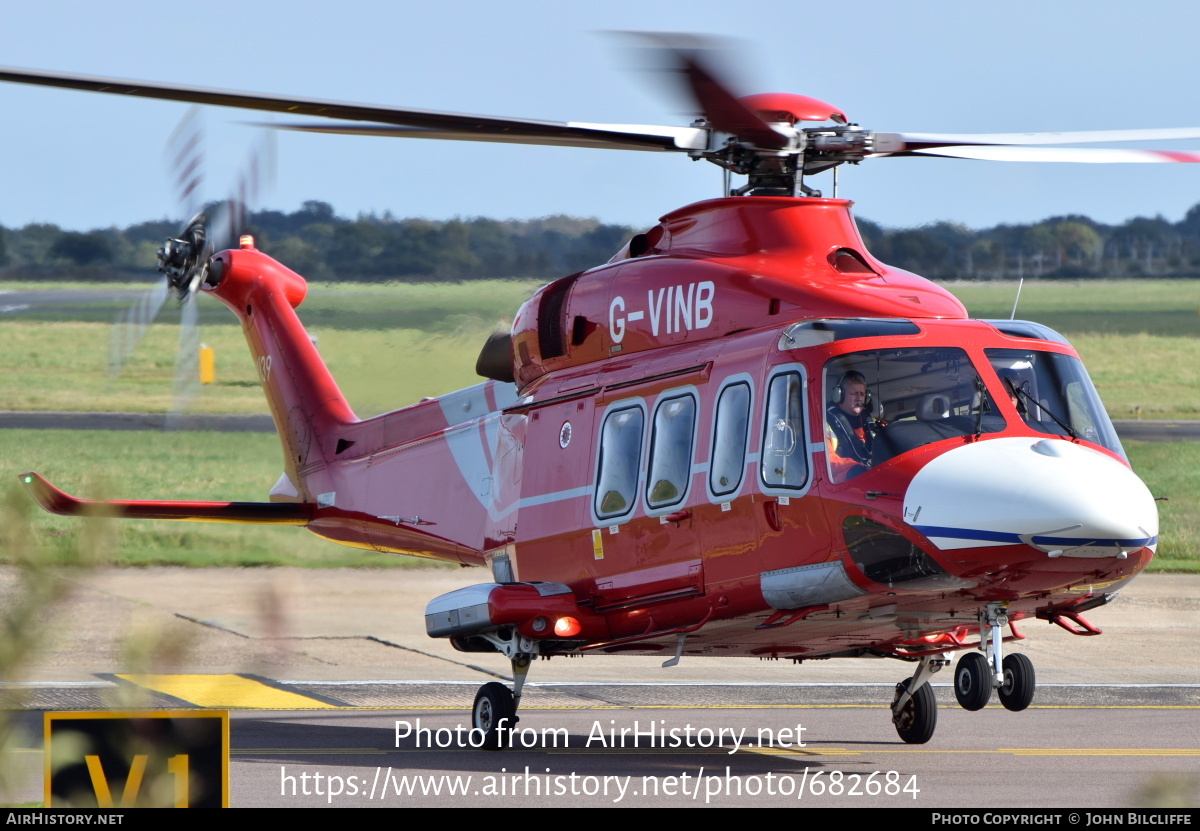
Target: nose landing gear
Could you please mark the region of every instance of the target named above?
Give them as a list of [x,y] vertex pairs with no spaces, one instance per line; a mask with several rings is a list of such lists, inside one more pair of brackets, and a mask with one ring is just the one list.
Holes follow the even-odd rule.
[[1033,664],[1025,654],[1013,653],[1003,659],[1003,682],[998,688],[998,697],[1005,708],[1015,713],[1027,708],[1033,700],[1035,689],[1035,674]]
[[[956,700],[964,709],[975,711],[982,709],[989,703],[994,688],[1001,703],[1006,709],[1016,712],[1026,709],[1032,702],[1036,686],[1034,669],[1029,657],[1019,653],[1002,656],[1003,628],[1009,625],[1006,602],[992,601],[979,611],[980,641],[978,651],[970,651],[961,658],[954,672],[954,687]],[[945,655],[930,655],[922,658],[914,675],[897,685],[892,707],[892,720],[901,739],[909,744],[921,744],[929,741],[935,730],[937,718],[937,704],[929,683],[929,677],[951,662]],[[1013,638],[1021,637],[1014,629]]]
[[979,612],[980,630],[980,651],[974,651],[962,656],[955,670],[955,696],[961,707],[972,711],[982,709],[990,700],[992,689],[996,689],[1001,703],[1006,709],[1016,712],[1026,709],[1032,701],[1036,685],[1033,664],[1027,656],[1017,653],[1002,657],[1003,629],[1009,622],[1006,612],[1006,603],[992,602]]
[[976,711],[984,708],[990,699],[992,691],[992,680],[987,659],[980,652],[969,652],[961,658],[955,670],[955,696],[960,706],[969,711]]

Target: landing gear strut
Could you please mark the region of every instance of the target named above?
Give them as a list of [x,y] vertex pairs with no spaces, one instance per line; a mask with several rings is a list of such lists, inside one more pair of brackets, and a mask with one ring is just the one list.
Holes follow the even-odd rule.
[[500,633],[491,633],[482,635],[510,658],[514,683],[512,691],[499,682],[490,682],[480,687],[475,698],[472,714],[472,727],[483,735],[482,748],[490,750],[500,750],[508,744],[507,739],[519,720],[517,712],[530,665],[537,652],[537,644],[513,632],[506,637]]
[[955,692],[958,703],[967,710],[980,710],[988,703],[993,688],[997,690],[1001,705],[1014,712],[1026,709],[1032,701],[1035,689],[1035,673],[1031,660],[1023,654],[1014,653],[1002,658],[1003,627],[1009,624],[1006,603],[993,601],[979,612],[980,638],[980,651],[965,654],[955,669]]
[[914,675],[898,684],[892,706],[892,719],[898,734],[905,743],[922,744],[928,742],[935,730],[937,719],[937,703],[929,683],[931,676],[950,663],[947,658],[938,655],[923,657]]

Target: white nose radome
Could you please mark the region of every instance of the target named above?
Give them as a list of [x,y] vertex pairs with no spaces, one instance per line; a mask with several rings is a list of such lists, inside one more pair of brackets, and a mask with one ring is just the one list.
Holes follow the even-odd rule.
[[1013,438],[977,441],[938,456],[915,475],[904,498],[904,519],[942,550],[1025,544],[1041,550],[1051,557],[1123,558],[1129,553],[1148,546],[1153,550],[1159,537],[1156,502],[1142,481],[1126,466],[1103,453],[1061,438]]

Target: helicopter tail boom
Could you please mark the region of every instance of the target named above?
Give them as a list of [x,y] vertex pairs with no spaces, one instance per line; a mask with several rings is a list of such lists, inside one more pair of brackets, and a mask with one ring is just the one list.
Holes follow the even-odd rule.
[[289,525],[305,526],[311,521],[313,505],[304,503],[263,503],[239,502],[89,500],[74,497],[57,488],[39,474],[30,472],[22,475],[21,480],[30,490],[31,495],[41,508],[56,515],[235,523]]

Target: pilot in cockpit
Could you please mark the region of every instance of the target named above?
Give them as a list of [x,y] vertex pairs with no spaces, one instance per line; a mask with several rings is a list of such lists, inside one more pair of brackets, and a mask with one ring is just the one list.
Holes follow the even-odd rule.
[[1002,370],[999,374],[1003,385],[1014,407],[1022,417],[1028,419],[1028,409],[1025,403],[1022,399],[1021,392],[1023,389],[1021,380],[1016,372]]
[[866,380],[862,373],[851,369],[842,375],[832,391],[832,398],[826,409],[826,442],[828,450],[832,482],[838,483],[849,480],[872,466],[872,438],[868,425],[871,408],[870,394]]

